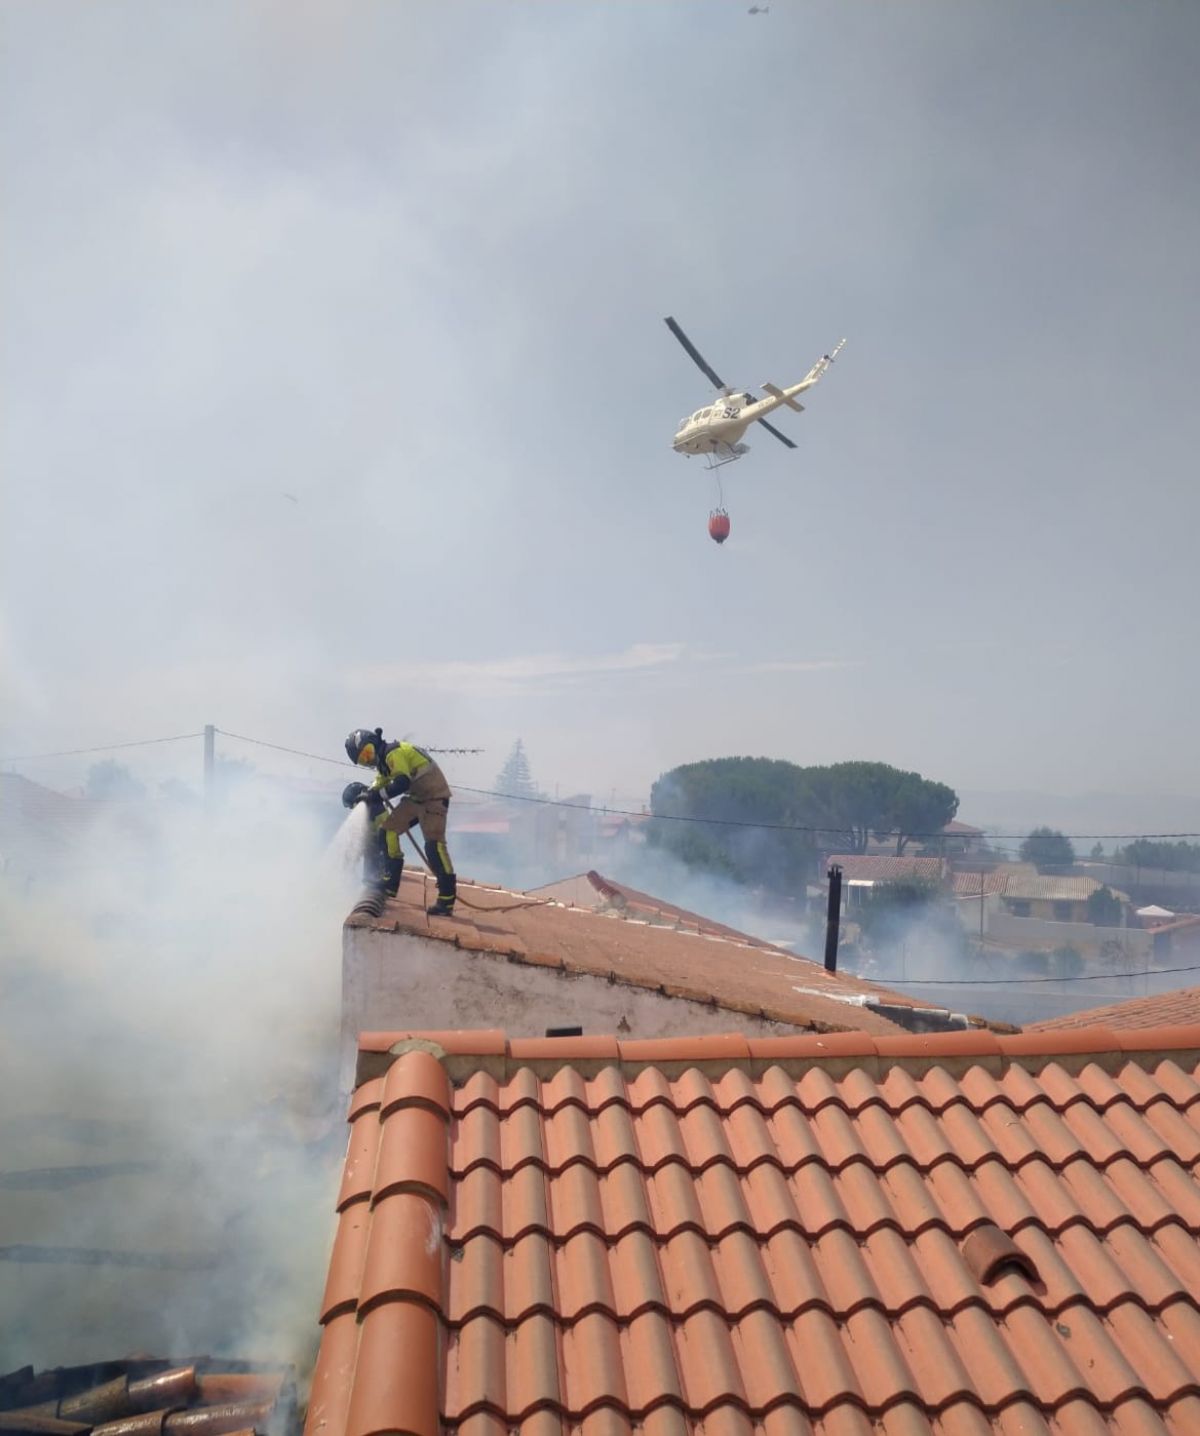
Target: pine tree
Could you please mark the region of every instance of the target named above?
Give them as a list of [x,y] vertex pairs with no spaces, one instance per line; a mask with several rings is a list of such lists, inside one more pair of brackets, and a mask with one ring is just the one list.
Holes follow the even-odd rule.
[[518,737],[495,783],[495,788],[500,794],[520,798],[531,798],[538,795],[522,740]]

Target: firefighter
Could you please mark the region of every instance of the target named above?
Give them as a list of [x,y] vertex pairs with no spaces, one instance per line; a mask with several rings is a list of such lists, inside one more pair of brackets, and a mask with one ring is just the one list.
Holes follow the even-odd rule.
[[[347,808],[366,801],[373,826],[364,858],[364,880],[390,896],[397,894],[404,864],[399,839],[413,826],[419,824],[424,841],[424,853],[437,882],[437,900],[427,911],[429,915],[452,916],[456,900],[456,877],[445,839],[451,791],[438,764],[426,751],[406,741],[386,742],[381,729],[356,729],[346,738],[346,751],[353,764],[378,769],[372,785],[351,784],[342,795]],[[400,800],[389,810],[383,799]]]

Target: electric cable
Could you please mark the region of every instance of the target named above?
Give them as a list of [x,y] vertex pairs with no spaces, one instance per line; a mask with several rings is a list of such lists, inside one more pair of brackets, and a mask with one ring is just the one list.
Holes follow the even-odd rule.
[[[581,803],[535,795],[510,793],[456,783],[455,790],[503,800],[658,822],[691,823],[710,826],[842,837],[848,832],[846,827],[800,824],[716,817],[688,814],[655,813]],[[4,763],[70,756],[203,738],[202,732],[49,753],[0,758]],[[1096,841],[1129,842],[1141,840],[1168,841],[1200,839],[1200,831],[1178,832],[1106,833],[1064,833],[1056,835],[1072,841]],[[314,761],[342,767],[354,767],[348,761],[213,727],[213,731],[227,738]],[[1023,842],[1029,837],[1028,833],[994,834],[982,833],[988,843]],[[476,748],[430,748],[429,752],[442,755],[476,755],[487,750]],[[924,841],[943,839],[947,834],[933,831],[906,833],[905,838]]]
[[[840,836],[845,829],[677,814],[649,814],[639,811],[602,807],[533,795],[510,794],[458,784],[456,789],[482,796],[602,814],[668,822],[701,823],[715,826]],[[951,979],[888,979],[900,987],[952,987],[1017,986],[1122,980],[1200,971],[1200,963],[1173,967],[1059,976]],[[195,732],[73,749],[0,758],[1,763],[26,762],[132,749],[204,738],[204,729]],[[346,761],[214,727],[213,731],[234,740],[341,767],[354,767]],[[1199,832],[1107,834],[1083,833],[1061,834],[1068,839],[1124,841],[1151,840],[1180,840],[1200,838]],[[485,907],[470,902],[461,893],[458,900],[473,910],[498,913],[549,903],[548,899],[528,899],[512,905]],[[983,834],[989,842],[1024,841],[1026,834]],[[444,748],[427,750],[434,753],[462,755],[482,753],[483,749]],[[946,836],[940,833],[908,834],[913,839],[934,839]],[[429,871],[425,858],[409,831],[408,836],[424,867]]]
[[[222,736],[253,745],[267,748],[312,760],[344,767],[356,767],[347,760],[332,757],[328,755],[312,753],[244,735],[238,734],[219,728],[213,730]],[[486,750],[479,748],[427,748],[428,752],[441,755],[473,755],[482,753]]]
[[883,986],[892,985],[898,988],[913,986],[930,986],[941,987],[1043,984],[1117,980],[1133,978],[1146,978],[1177,973],[1200,971],[1200,964],[1164,968],[1146,968],[1121,972],[1105,972],[1061,977],[1047,976],[977,979],[943,979],[871,978],[865,979]]
[[91,747],[55,751],[36,754],[14,755],[0,758],[0,763],[25,762],[121,750],[203,738],[203,731],[149,739],[128,741]]

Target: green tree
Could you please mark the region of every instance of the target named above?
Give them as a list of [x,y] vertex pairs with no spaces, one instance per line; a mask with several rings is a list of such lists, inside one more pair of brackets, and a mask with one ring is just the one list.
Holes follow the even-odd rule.
[[533,780],[531,770],[522,740],[518,737],[495,782],[495,789],[503,795],[518,798],[532,798],[538,796],[538,790]]
[[947,786],[879,762],[852,761],[831,765],[798,769],[797,792],[811,825],[819,830],[819,845],[851,853],[865,852],[872,836],[881,841],[895,835],[899,853],[915,833],[936,833],[956,815],[959,797]]
[[[914,832],[938,832],[957,812],[958,796],[944,785],[878,762],[851,762],[806,768],[781,760],[739,757],[709,760],[679,767],[661,776],[651,792],[651,812],[664,820],[652,825],[650,839],[691,864],[720,871],[735,878],[791,891],[814,871],[819,851],[863,853],[871,837],[897,836],[900,849]],[[687,823],[665,821],[667,816],[695,820]],[[798,831],[779,831],[791,825]]]
[[887,765],[875,762],[853,761],[821,767],[801,769],[801,785],[806,801],[806,808],[813,823],[823,829],[821,837],[825,846],[836,846],[839,850],[854,853],[864,852],[873,833],[890,833],[894,803],[900,773]]
[[1120,864],[1173,871],[1200,872],[1200,845],[1184,841],[1170,842],[1139,839],[1124,848],[1117,850],[1113,860]]
[[779,830],[793,825],[801,829],[811,822],[812,809],[805,781],[805,770],[784,761],[735,757],[678,766],[658,779],[651,791],[651,812],[658,820],[649,825],[649,843],[672,853],[688,866],[723,874],[737,882],[795,894],[815,872],[817,847],[813,832]]
[[1096,861],[1101,860],[1104,856],[1104,849],[1102,843],[1096,842],[1090,852],[1090,858]]
[[1020,847],[1020,856],[1022,861],[1036,865],[1039,870],[1070,867],[1075,863],[1075,851],[1070,841],[1062,832],[1046,827],[1040,827],[1033,830],[1023,841]]
[[1107,886],[1102,886],[1090,894],[1086,902],[1087,920],[1095,926],[1108,927],[1115,927],[1120,925],[1122,909],[1120,901]]
[[959,803],[958,795],[945,784],[926,779],[914,772],[902,773],[893,791],[889,819],[889,831],[894,830],[896,834],[896,854],[901,855],[914,834],[938,834],[957,814]]
[[108,759],[92,765],[86,775],[84,791],[88,800],[142,801],[146,796],[146,789],[127,767],[114,760]]

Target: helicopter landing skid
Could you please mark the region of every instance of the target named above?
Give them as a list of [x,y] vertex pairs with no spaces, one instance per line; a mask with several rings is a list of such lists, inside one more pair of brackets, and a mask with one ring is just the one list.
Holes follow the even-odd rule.
[[740,443],[734,445],[722,444],[715,450],[708,451],[705,455],[707,469],[711,471],[733,462],[740,458],[749,451],[749,446]]

